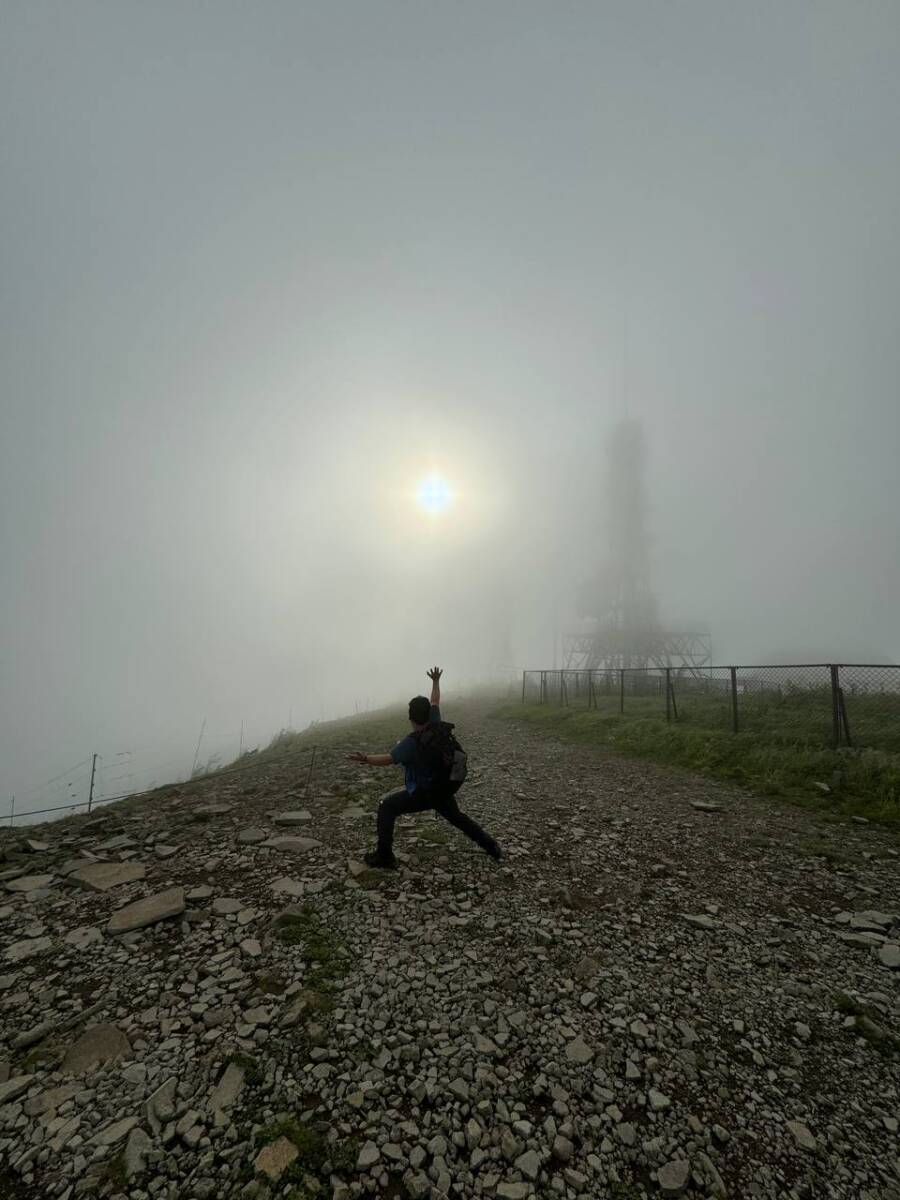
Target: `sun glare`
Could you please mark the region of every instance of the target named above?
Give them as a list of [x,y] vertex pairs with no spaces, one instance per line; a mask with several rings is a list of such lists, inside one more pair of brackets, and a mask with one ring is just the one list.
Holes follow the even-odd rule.
[[423,480],[419,485],[416,496],[417,502],[422,509],[431,514],[437,515],[446,511],[452,500],[452,495],[447,484],[440,476],[435,473]]

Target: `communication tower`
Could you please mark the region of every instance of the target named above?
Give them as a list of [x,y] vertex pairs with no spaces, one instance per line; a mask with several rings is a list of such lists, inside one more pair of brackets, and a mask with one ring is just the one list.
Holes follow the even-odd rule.
[[684,632],[667,630],[660,623],[655,593],[652,587],[644,494],[645,446],[641,422],[627,417],[614,428],[607,447],[607,495],[608,555],[605,568],[578,588],[576,603],[579,625],[563,637],[563,661],[566,669],[618,669],[628,667],[670,667],[681,674],[703,675],[711,664],[711,641],[709,631]]

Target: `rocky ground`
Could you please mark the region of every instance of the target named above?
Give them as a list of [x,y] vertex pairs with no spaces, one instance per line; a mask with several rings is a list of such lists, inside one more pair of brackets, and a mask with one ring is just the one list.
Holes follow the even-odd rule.
[[432,814],[398,823],[399,872],[367,872],[358,861],[372,842],[374,805],[395,776],[343,762],[341,751],[358,745],[348,732],[332,736],[308,787],[299,759],[163,790],[138,803],[0,835],[0,1192],[4,1200],[90,1195],[165,1200],[240,1197],[554,1197],[569,1199],[663,1196],[900,1199],[900,908],[896,843],[873,825],[834,823],[703,780],[548,740],[470,706],[451,712],[474,765],[460,802],[500,840],[506,856],[498,866]]

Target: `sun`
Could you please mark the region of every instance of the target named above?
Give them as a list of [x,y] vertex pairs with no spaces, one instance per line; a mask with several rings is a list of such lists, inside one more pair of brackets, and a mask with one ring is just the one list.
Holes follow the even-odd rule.
[[447,483],[437,473],[433,473],[419,483],[416,495],[417,504],[427,512],[433,515],[438,515],[446,511],[453,499],[451,491]]

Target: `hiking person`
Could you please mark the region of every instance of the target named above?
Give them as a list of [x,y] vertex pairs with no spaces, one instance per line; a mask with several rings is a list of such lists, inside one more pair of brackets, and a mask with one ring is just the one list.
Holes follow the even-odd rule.
[[347,757],[352,761],[375,766],[403,765],[405,773],[405,786],[381,798],[377,815],[377,849],[364,855],[365,864],[375,868],[392,869],[398,865],[393,853],[393,835],[396,818],[403,814],[433,810],[472,839],[495,860],[501,859],[501,848],[477,823],[459,809],[455,797],[465,775],[465,755],[452,733],[453,725],[442,721],[439,705],[441,669],[435,666],[426,673],[432,681],[431,700],[420,694],[409,701],[408,714],[412,730],[387,754],[352,753]]

